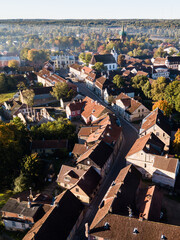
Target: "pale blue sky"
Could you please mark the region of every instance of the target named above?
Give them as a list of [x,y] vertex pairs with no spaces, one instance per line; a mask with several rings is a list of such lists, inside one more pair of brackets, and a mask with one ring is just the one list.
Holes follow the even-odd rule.
[[1,8],[0,19],[28,18],[61,19],[85,19],[96,18],[100,19],[105,18],[113,18],[117,19],[130,18],[147,18],[180,19],[180,0],[118,0],[52,0],[4,0],[6,1],[1,0]]

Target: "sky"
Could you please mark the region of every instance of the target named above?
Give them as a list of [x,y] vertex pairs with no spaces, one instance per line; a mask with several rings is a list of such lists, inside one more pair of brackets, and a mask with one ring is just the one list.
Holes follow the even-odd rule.
[[88,0],[90,1],[82,0],[32,0],[28,1],[24,0],[0,0],[1,4],[1,8],[0,19],[140,19],[179,19],[180,0],[117,0]]

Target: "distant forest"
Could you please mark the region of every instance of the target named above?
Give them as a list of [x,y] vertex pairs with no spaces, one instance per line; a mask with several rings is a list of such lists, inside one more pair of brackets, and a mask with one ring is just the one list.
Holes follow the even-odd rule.
[[13,19],[11,20],[0,20],[0,24],[18,24],[22,25],[27,24],[38,25],[51,24],[56,25],[77,26],[99,26],[118,27],[123,24],[122,23],[128,27],[151,27],[160,28],[158,27],[169,28],[180,28],[180,20],[178,19],[171,20],[165,19],[166,20],[156,19],[86,19],[88,20],[82,19],[72,19],[60,20],[34,19]]

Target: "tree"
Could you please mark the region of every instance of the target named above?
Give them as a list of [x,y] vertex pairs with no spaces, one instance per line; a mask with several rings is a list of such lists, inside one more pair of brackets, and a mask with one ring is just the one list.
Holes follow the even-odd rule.
[[139,75],[134,76],[136,77],[131,78],[132,84],[133,87],[138,89],[142,89],[142,88],[146,83],[148,80],[149,79],[145,76]]
[[21,172],[19,176],[14,180],[14,191],[13,189],[14,193],[16,193],[21,192],[27,189],[27,179],[25,175]]
[[18,69],[19,65],[20,65],[18,61],[16,60],[10,60],[8,63],[8,67],[12,67],[13,68]]
[[20,53],[20,58],[23,60],[27,60],[28,56],[28,51],[31,49],[27,48],[23,48]]
[[58,100],[60,100],[60,98],[66,98],[68,94],[69,90],[69,88],[67,84],[68,83],[62,82],[64,83],[57,83],[53,88],[53,92],[51,92],[52,96],[53,96]]
[[86,65],[89,65],[90,60],[91,62],[92,54],[91,53],[87,53],[85,57],[85,61]]
[[172,112],[172,106],[168,104],[169,103],[165,100],[160,100],[158,101],[153,105],[152,110],[156,109],[157,108],[161,109],[163,111],[164,115],[169,117]]
[[17,85],[18,90],[21,91],[25,90],[26,88],[26,86],[24,82],[22,81],[20,81]]
[[27,112],[29,112],[28,109],[29,106],[31,109],[31,116],[32,114],[32,109],[34,101],[34,98],[35,94],[33,89],[27,89],[23,91],[23,94],[24,100],[27,106]]
[[151,86],[152,87],[151,91],[152,99],[155,101],[161,100],[165,97],[164,96],[165,89],[167,85],[167,81],[165,77],[158,77],[160,78],[156,78],[158,79],[154,81],[153,82]]
[[124,81],[123,77],[117,74],[118,75],[115,75],[113,79],[113,83],[119,88],[123,87],[124,83]]
[[172,105],[173,108],[175,108],[175,103],[178,101],[176,100],[180,92],[180,81],[174,81],[170,83],[169,83],[165,89],[164,95],[164,99],[171,105]]
[[175,107],[176,111],[180,112],[180,92],[176,98],[175,105]]
[[80,53],[79,58],[80,61],[85,62],[85,53]]
[[91,68],[97,71],[98,72],[100,72],[106,69],[106,68],[103,63],[104,62],[96,62],[94,66]]
[[142,90],[144,94],[147,98],[151,98],[151,85],[149,81],[148,81],[142,86]]
[[165,57],[166,54],[167,53],[163,51],[165,50],[161,47],[159,47],[155,52],[154,54],[154,58],[161,57]]
[[175,136],[175,138],[173,142],[173,146],[175,151],[179,156],[180,152],[180,128],[179,128],[176,133]]
[[111,94],[108,98],[108,103],[111,104],[113,103],[115,99],[114,98]]
[[122,67],[123,66],[125,62],[125,58],[124,55],[120,54],[119,56],[118,54],[118,58],[117,61],[118,65]]

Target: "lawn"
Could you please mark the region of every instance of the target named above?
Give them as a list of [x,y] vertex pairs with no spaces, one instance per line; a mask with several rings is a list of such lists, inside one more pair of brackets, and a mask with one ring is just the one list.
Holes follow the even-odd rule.
[[17,91],[16,92],[6,93],[4,93],[0,94],[0,103],[4,103],[2,102],[6,101],[14,96]]
[[7,201],[13,194],[11,190],[8,190],[3,193],[0,193],[0,210],[3,206]]

